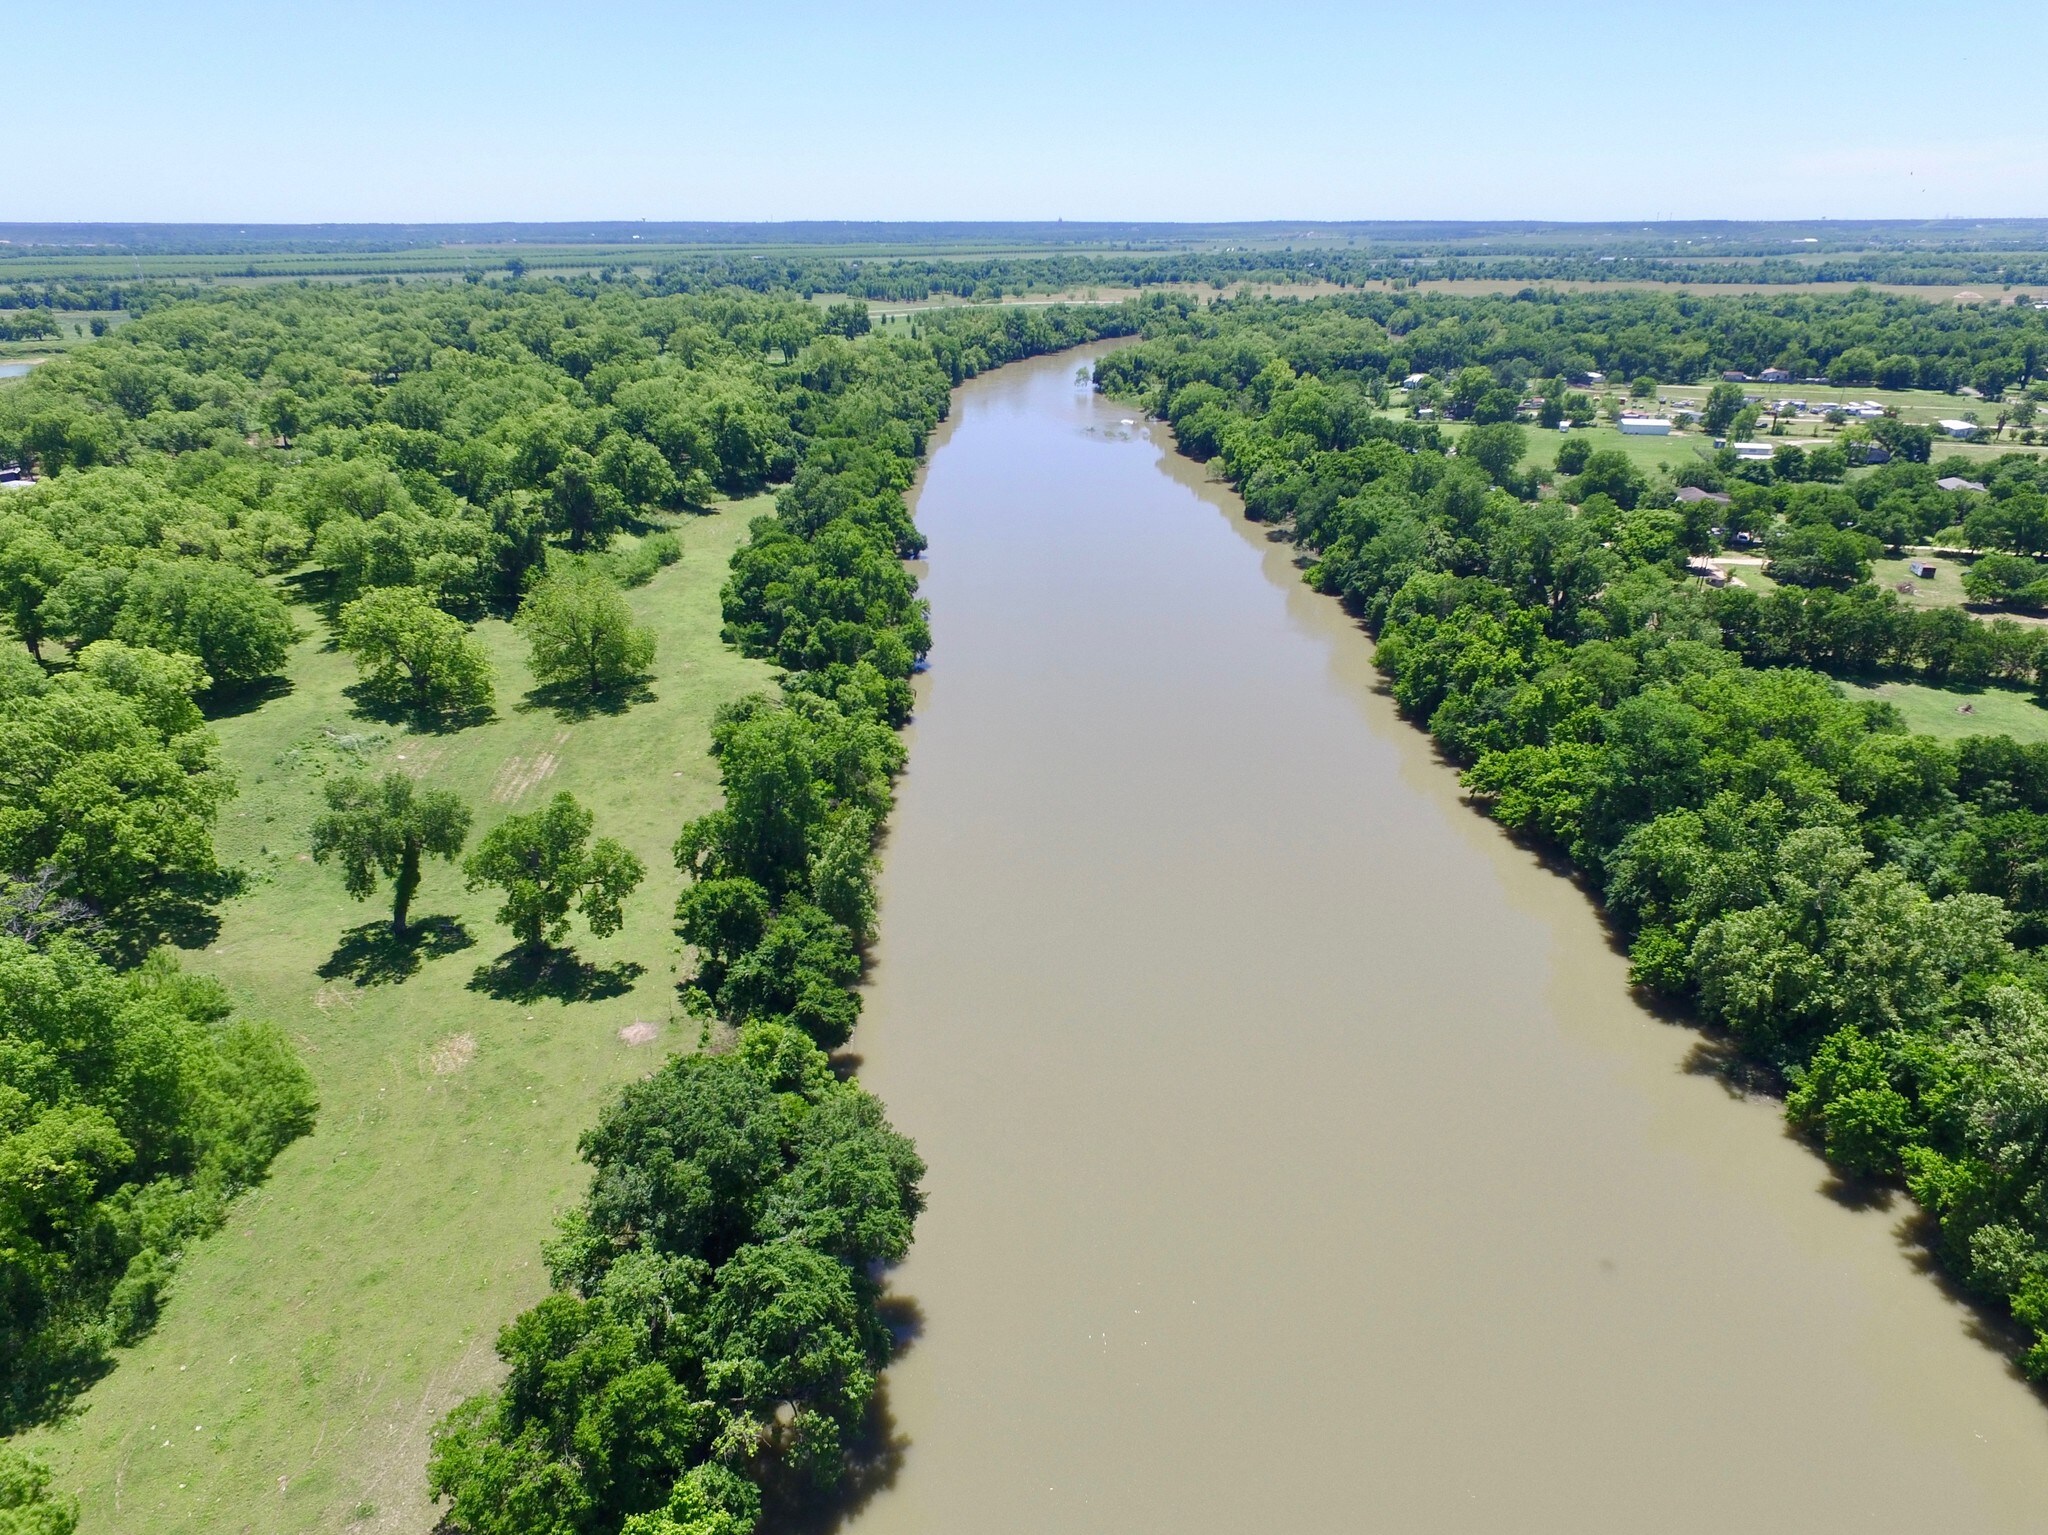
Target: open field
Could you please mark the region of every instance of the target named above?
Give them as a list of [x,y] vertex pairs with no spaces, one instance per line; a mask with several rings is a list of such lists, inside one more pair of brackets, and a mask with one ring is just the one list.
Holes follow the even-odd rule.
[[1909,730],[1951,740],[1978,734],[2007,734],[2023,742],[2048,742],[2048,710],[2027,691],[1995,687],[1978,690],[1937,688],[1912,682],[1890,681],[1868,686],[1838,680],[1842,693],[1853,698],[1879,698],[1896,706]]
[[[1697,431],[1660,436],[1627,435],[1605,422],[1566,433],[1524,423],[1529,443],[1524,463],[1542,470],[1554,469],[1558,448],[1571,437],[1588,438],[1594,451],[1619,450],[1646,472],[1695,461],[1701,451],[1712,454],[1712,439]],[[1440,425],[1446,440],[1454,442],[1471,428],[1468,423],[1447,422]],[[1405,420],[1404,412],[1396,414]]]
[[[249,890],[225,909],[218,939],[188,963],[222,978],[245,1013],[277,1020],[295,1039],[319,1086],[319,1126],[279,1158],[269,1182],[237,1204],[225,1229],[189,1255],[161,1324],[88,1394],[73,1421],[38,1435],[95,1531],[422,1531],[426,1431],[451,1404],[494,1378],[496,1329],[545,1289],[538,1248],[585,1181],[573,1145],[613,1089],[699,1037],[673,1001],[678,948],[668,919],[680,881],[668,853],[678,823],[716,803],[716,773],[705,748],[713,708],[770,677],[719,644],[718,594],[730,553],[766,500],[737,504],[679,527],[685,557],[629,598],[659,636],[652,696],[619,714],[570,719],[526,704],[525,645],[503,622],[478,626],[497,663],[498,717],[446,735],[415,735],[353,715],[342,691],[355,674],[307,609],[286,695],[216,723],[243,787],[220,828],[223,856],[251,874]],[[335,871],[311,863],[307,836],[326,775],[354,767],[401,770],[462,795],[477,814],[471,842],[501,816],[570,789],[648,865],[622,934],[601,943],[575,928],[583,1001],[538,993],[493,964],[510,946],[488,894],[468,895],[450,865],[430,862],[414,913],[433,936],[409,977],[375,927],[389,906],[348,901]]]

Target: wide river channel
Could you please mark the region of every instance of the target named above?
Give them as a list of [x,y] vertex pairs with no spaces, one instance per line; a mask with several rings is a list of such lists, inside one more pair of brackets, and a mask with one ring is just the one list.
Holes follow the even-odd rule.
[[2048,1413],[1902,1242],[1903,1207],[1851,1209],[1769,1103],[1736,1097],[1697,1062],[1698,1036],[1641,1010],[1586,898],[1460,803],[1455,777],[1377,689],[1367,637],[1299,579],[1290,557],[1133,410],[1092,396],[1075,353],[1000,370],[963,390],[918,494],[936,641],[885,854],[878,961],[855,1048],[863,1077],[929,1161],[929,1208],[894,1290],[915,1303],[918,1332],[887,1376],[901,1469],[854,1519],[855,1535],[1135,1532],[1980,1532],[2048,1530]]

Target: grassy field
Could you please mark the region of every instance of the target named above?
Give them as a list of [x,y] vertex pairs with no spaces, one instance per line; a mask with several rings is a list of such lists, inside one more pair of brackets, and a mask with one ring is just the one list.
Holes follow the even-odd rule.
[[2048,710],[2031,693],[2007,688],[1945,689],[1910,682],[1886,682],[1867,687],[1841,680],[1837,685],[1851,698],[1879,698],[1896,706],[1909,730],[1948,740],[1980,734],[2005,734],[2027,743],[2048,741]]
[[[1529,449],[1523,463],[1544,470],[1554,469],[1558,448],[1570,437],[1586,437],[1594,451],[1619,450],[1645,472],[1696,461],[1698,449],[1712,454],[1712,439],[1698,432],[1658,436],[1624,434],[1616,427],[1604,423],[1566,433],[1525,424]],[[1441,426],[1446,439],[1453,442],[1471,427],[1466,422],[1445,422]],[[1403,411],[1396,418],[1406,419]]]
[[[35,1437],[82,1500],[87,1532],[422,1531],[434,1522],[423,1493],[426,1432],[451,1404],[495,1378],[494,1333],[546,1286],[538,1247],[585,1182],[573,1145],[613,1089],[699,1037],[673,1003],[677,947],[668,918],[679,883],[668,849],[680,821],[716,803],[707,724],[716,705],[770,678],[719,644],[718,590],[756,501],[683,526],[684,558],[630,598],[659,639],[652,696],[620,714],[571,719],[525,704],[524,644],[501,622],[479,626],[498,667],[498,718],[454,734],[417,736],[354,716],[342,691],[354,674],[308,611],[287,694],[217,725],[243,785],[220,830],[224,856],[251,873],[250,889],[226,908],[217,940],[187,962],[222,978],[245,1013],[275,1019],[293,1035],[319,1085],[319,1127],[281,1156],[268,1183],[236,1205],[227,1228],[191,1253],[160,1326],[91,1391],[73,1420]],[[476,831],[568,788],[649,867],[620,936],[598,943],[576,928],[584,1000],[530,994],[492,967],[509,945],[488,894],[467,895],[450,865],[431,863],[415,907],[416,920],[435,918],[436,941],[410,976],[369,928],[387,908],[346,900],[335,873],[309,861],[308,831],[326,774],[355,766],[402,769],[474,806]]]

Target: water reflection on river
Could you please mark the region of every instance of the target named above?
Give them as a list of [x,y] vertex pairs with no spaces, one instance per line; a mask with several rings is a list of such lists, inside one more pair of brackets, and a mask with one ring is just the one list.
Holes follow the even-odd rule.
[[938,643],[886,852],[878,965],[856,1048],[864,1075],[929,1159],[931,1207],[895,1288],[918,1303],[923,1331],[890,1374],[890,1400],[906,1449],[899,1477],[857,1517],[859,1535],[1096,1531],[1624,1532],[2042,1530],[2048,1519],[2048,1415],[1896,1241],[1900,1211],[1854,1211],[1823,1195],[1824,1168],[1781,1134],[1773,1105],[1740,1101],[1687,1063],[1696,1040],[1633,1006],[1618,958],[1581,895],[1458,804],[1453,777],[1375,690],[1367,643],[1163,436],[1077,385],[1072,355],[1003,370],[965,389],[918,501]]

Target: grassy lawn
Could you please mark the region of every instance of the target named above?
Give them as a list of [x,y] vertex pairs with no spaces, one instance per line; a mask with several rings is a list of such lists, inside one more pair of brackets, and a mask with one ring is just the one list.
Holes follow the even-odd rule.
[[[451,1404],[495,1378],[495,1332],[545,1288],[538,1247],[585,1182],[573,1145],[613,1089],[699,1037],[672,1000],[677,948],[668,918],[679,883],[668,852],[679,822],[716,802],[707,723],[717,704],[768,681],[767,668],[735,657],[718,642],[718,594],[731,550],[766,503],[753,501],[683,525],[684,559],[629,597],[659,637],[652,696],[621,713],[573,720],[527,705],[524,643],[502,622],[479,626],[498,663],[499,717],[451,735],[414,735],[354,716],[342,691],[355,674],[308,611],[286,695],[216,724],[243,784],[220,829],[223,856],[252,875],[210,948],[187,962],[222,978],[245,1013],[275,1019],[296,1038],[322,1099],[317,1130],[282,1154],[267,1184],[238,1203],[226,1228],[189,1255],[161,1324],[89,1393],[75,1419],[33,1438],[52,1455],[61,1485],[80,1493],[86,1531],[422,1531],[433,1523],[423,1489],[427,1430]],[[575,928],[587,998],[569,1002],[488,983],[488,967],[509,945],[488,894],[467,895],[450,865],[431,863],[415,906],[416,921],[440,916],[440,948],[407,977],[378,973],[392,958],[371,936],[343,939],[389,909],[346,900],[335,872],[310,862],[307,836],[325,775],[354,766],[400,769],[462,795],[477,812],[472,841],[499,817],[568,788],[595,811],[598,832],[624,839],[649,867],[621,935],[600,943]]]
[[1908,682],[1886,682],[1868,687],[1838,680],[1840,689],[1853,699],[1878,698],[1895,705],[1909,730],[1951,740],[1973,735],[2004,734],[2026,743],[2048,741],[2048,710],[2028,692],[2006,688],[1946,689]]
[[1937,574],[1929,579],[1911,574],[1908,558],[1902,557],[1897,559],[1879,559],[1872,562],[1871,582],[1883,588],[1896,591],[1902,582],[1913,586],[1912,592],[1898,592],[1901,601],[1912,607],[1961,607],[1966,601],[1961,578],[1968,564],[1952,558],[1931,557]]

